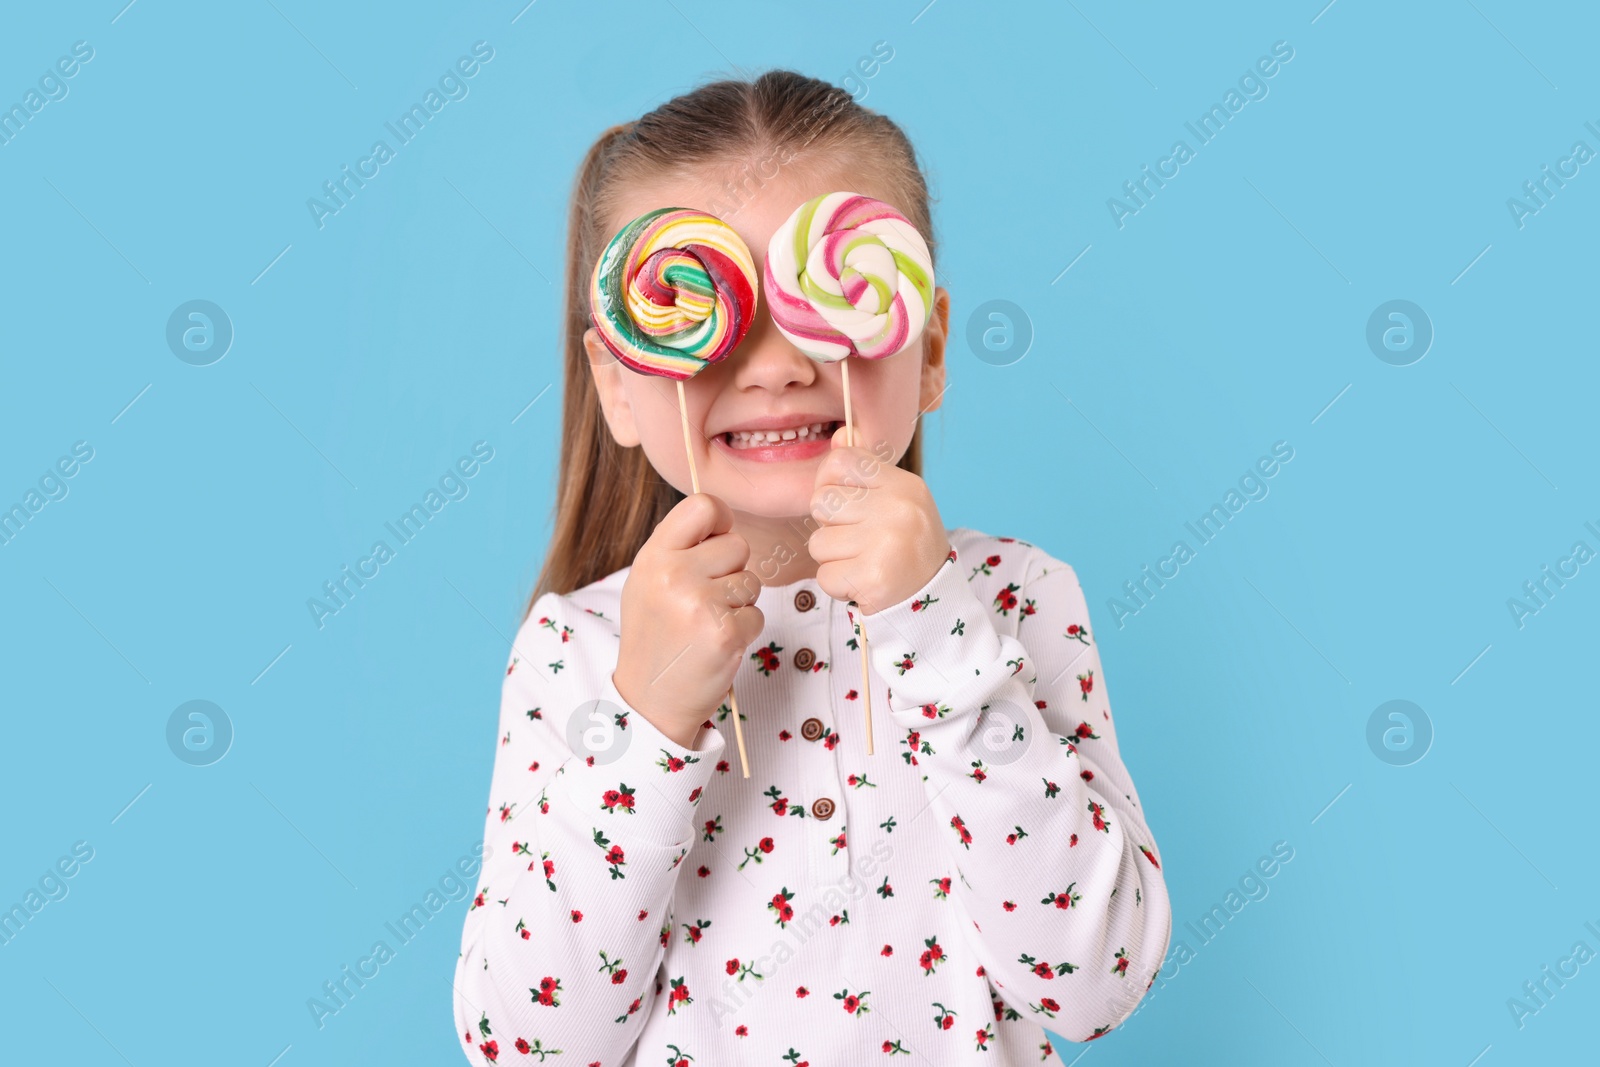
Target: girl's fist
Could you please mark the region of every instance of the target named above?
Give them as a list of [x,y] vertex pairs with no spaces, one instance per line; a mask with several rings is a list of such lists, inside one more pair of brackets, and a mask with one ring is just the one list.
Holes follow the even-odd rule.
[[807,543],[811,555],[818,563],[817,583],[832,598],[855,602],[865,616],[911,596],[932,578],[948,556],[951,545],[927,484],[916,474],[886,463],[865,449],[846,445],[846,430],[842,427],[833,436],[831,450],[818,467],[810,512],[819,525]]
[[745,538],[732,532],[732,513],[726,503],[713,496],[699,492],[685,498],[671,510],[640,549],[623,585],[619,658],[612,678],[620,696],[663,733],[686,748],[696,748],[699,728],[723,700],[746,650],[763,630],[764,616],[754,605],[762,588],[759,578],[746,567],[751,552]]

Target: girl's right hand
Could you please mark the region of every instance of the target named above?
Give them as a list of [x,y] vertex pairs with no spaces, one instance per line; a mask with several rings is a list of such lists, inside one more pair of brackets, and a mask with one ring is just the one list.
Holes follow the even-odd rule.
[[725,697],[747,649],[764,628],[764,614],[754,605],[761,589],[760,579],[746,567],[751,552],[746,539],[732,531],[732,510],[718,497],[700,492],[686,497],[667,514],[638,552],[622,590],[620,648],[613,681],[624,700],[672,740],[686,748],[695,748],[699,729]]

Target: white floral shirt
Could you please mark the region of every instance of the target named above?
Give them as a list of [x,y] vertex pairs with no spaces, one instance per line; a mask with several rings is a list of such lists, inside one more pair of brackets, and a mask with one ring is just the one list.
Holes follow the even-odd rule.
[[[1073,569],[1028,543],[958,527],[948,560],[913,598],[862,618],[806,580],[761,589],[758,601],[767,625],[733,682],[751,771],[743,778],[729,705],[717,708],[692,749],[673,743],[621,697],[612,681],[619,645],[620,594],[628,568],[572,593],[539,598],[508,656],[479,887],[467,916],[455,982],[456,1029],[472,1062],[555,1062],[559,1065],[716,1067],[737,1062],[784,1067],[882,1062],[930,1065],[1038,1063],[1053,1056],[1045,1029],[1072,1043],[1096,1039],[1129,1017],[1154,978],[1168,948],[1172,916],[1154,839],[1118,748],[1085,597]],[[873,755],[866,747],[856,620],[864,623],[871,662]]]

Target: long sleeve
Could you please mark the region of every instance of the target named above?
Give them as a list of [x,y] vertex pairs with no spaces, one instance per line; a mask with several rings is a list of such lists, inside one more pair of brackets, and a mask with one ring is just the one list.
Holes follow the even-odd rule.
[[1115,741],[1104,678],[1081,586],[1071,567],[1020,541],[955,534],[971,560],[955,549],[915,597],[864,617],[871,663],[890,688],[889,718],[908,734],[898,747],[902,758],[920,770],[930,807],[917,817],[935,820],[944,852],[958,874],[949,887],[981,964],[1007,1007],[1072,1041],[1087,1041],[1102,1035],[1129,1017],[1160,968],[1171,934],[1171,910],[1155,844]]
[[513,644],[504,681],[480,881],[466,917],[455,981],[454,1014],[471,1062],[494,1062],[512,1052],[565,1056],[560,1062],[617,1067],[637,1043],[668,938],[669,913],[683,857],[692,845],[694,809],[726,743],[717,731],[704,731],[693,751],[673,742],[623,700],[612,681],[618,642],[616,621],[577,607],[567,598],[548,593],[537,601]]

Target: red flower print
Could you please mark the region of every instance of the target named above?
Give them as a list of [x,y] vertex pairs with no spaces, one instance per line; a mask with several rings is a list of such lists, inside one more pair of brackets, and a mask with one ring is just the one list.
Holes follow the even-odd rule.
[[1040,903],[1045,904],[1052,904],[1058,909],[1065,910],[1073,906],[1081,898],[1081,894],[1072,893],[1075,884],[1075,880],[1064,891],[1047,895]]
[[680,1004],[689,1004],[693,1003],[692,997],[683,977],[678,977],[670,980],[671,990],[669,994],[668,1009],[668,1014],[673,1015]]
[[1156,857],[1150,849],[1140,844],[1140,850],[1153,866],[1160,870],[1160,865]]
[[530,1051],[531,1047],[524,1038],[518,1037],[514,1046],[518,1052],[527,1055]]
[[797,998],[803,998],[809,995],[809,990],[803,986],[797,987],[796,994]]
[[1085,645],[1089,643],[1087,639],[1087,630],[1078,624],[1075,623],[1068,626],[1065,631],[1064,636],[1070,639],[1076,640]]
[[937,934],[924,940],[926,948],[919,956],[919,964],[923,968],[925,976],[933,974],[937,966],[946,956],[937,941]]
[[783,651],[782,646],[778,646],[775,641],[769,641],[768,645],[751,653],[749,658],[758,663],[758,668],[763,675],[769,676],[781,665],[777,653]]
[[1009,612],[1017,607],[1018,599],[1015,594],[1021,588],[1015,583],[1008,583],[1008,585],[995,596],[994,601],[997,612],[1003,616],[1007,616]]
[[841,1001],[841,1005],[847,1013],[857,1017],[871,1011],[865,1000],[869,992],[864,990],[857,994],[851,994],[847,988],[833,995],[834,999]]
[[893,955],[893,947],[886,943],[880,951],[880,956],[889,957]]
[[1065,962],[1053,965],[1042,960],[1037,960],[1031,955],[1024,953],[1019,956],[1018,962],[1031,967],[1034,974],[1042,979],[1049,980],[1060,974],[1070,973],[1077,969],[1077,965]]
[[497,1062],[499,1049],[496,1040],[490,1040],[478,1046],[486,1059],[491,1062]]
[[1103,818],[1104,810],[1102,806],[1091,800],[1088,804],[1088,810],[1091,812],[1094,829],[1109,834],[1109,823]]
[[1093,688],[1093,677],[1094,671],[1091,669],[1084,674],[1078,675],[1077,678],[1080,684],[1081,695],[1083,700],[1087,702],[1089,694]]
[[1126,978],[1126,972],[1130,962],[1125,949],[1119,949],[1115,954],[1115,958],[1116,962],[1112,969],[1112,973],[1120,977]]
[[619,869],[625,864],[624,850],[620,846],[612,844],[602,831],[597,828],[592,831],[595,844],[599,847],[607,849],[604,859],[610,866],[610,872],[613,879],[619,879],[625,877],[625,873]]
[[619,808],[630,814],[635,812],[635,799],[633,790],[623,782],[615,789],[607,789],[602,795],[602,809],[613,813]]
[[951,880],[950,876],[944,876],[929,881],[935,886],[934,895],[936,899],[947,899],[951,886]]
[[788,902],[794,898],[794,893],[783,887],[765,906],[775,914],[775,921],[782,928],[787,928],[787,924],[793,919],[793,907]]
[[970,849],[970,844],[972,840],[972,836],[965,826],[960,816],[957,815],[952,817],[950,824],[957,832],[960,840],[964,847]]
[[548,976],[542,978],[538,989],[529,989],[534,1002],[544,1006],[560,1006],[559,997],[562,988],[560,980],[554,977]]

